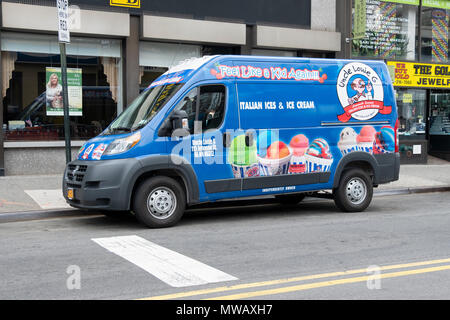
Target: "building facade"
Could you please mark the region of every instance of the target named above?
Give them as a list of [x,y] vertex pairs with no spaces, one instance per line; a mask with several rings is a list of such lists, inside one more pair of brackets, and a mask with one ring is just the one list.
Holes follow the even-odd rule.
[[450,160],[450,71],[449,48],[450,0],[406,0],[390,1],[368,0],[353,0],[351,18],[352,24],[351,57],[361,59],[384,59],[390,70],[396,93],[400,124],[399,127],[401,163],[427,163],[427,154]]
[[[187,58],[218,54],[239,54],[384,60],[390,68],[395,87],[399,111],[402,163],[426,163],[428,153],[448,160],[450,153],[450,108],[448,36],[450,9],[450,0],[406,0],[390,1],[368,0],[265,0],[228,1],[226,6],[219,0],[192,0],[188,1],[166,0],[69,0],[71,41],[67,48],[70,104],[75,108],[69,112],[73,155],[86,140],[100,133],[147,86],[170,67]],[[63,172],[65,161],[63,116],[58,99],[60,70],[59,47],[57,37],[57,14],[54,0],[0,0],[0,15],[1,79],[0,119],[3,127],[0,136],[0,175],[58,173]]]
[[[341,53],[342,37],[337,27],[336,0],[301,1],[291,0],[264,0],[264,7],[259,0],[230,0],[225,7],[222,0],[195,0],[187,1],[165,0],[144,1],[134,0],[69,0],[71,42],[67,46],[67,52],[71,139],[74,155],[85,140],[98,134],[147,86],[170,67],[187,58],[218,54],[237,54],[316,57],[335,57]],[[1,92],[0,115],[3,128],[0,143],[0,175],[59,173],[63,171],[65,162],[63,117],[60,102],[57,98],[59,93],[60,61],[57,34],[57,14],[55,1],[41,0],[0,0],[1,14],[0,42],[1,50]]]

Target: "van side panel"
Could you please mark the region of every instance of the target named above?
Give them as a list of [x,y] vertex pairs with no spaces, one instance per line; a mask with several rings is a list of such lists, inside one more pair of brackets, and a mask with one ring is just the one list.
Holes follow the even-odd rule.
[[[398,116],[391,82],[385,65],[381,62],[308,59],[279,61],[253,61],[244,59],[231,63],[216,63],[216,69],[210,74],[215,74],[219,77],[230,77],[236,79],[240,125],[241,132],[234,137],[239,143],[245,161],[230,161],[230,166],[242,169],[245,166],[252,169],[235,178],[242,178],[242,184],[240,196],[321,190],[336,187],[340,176],[347,165],[361,164],[372,174],[374,184],[389,182],[398,179],[398,166],[395,151],[395,136],[394,127]],[[250,133],[249,137],[254,147],[244,146],[238,137]],[[231,183],[231,179],[222,183]],[[248,154],[256,153],[255,157]]]

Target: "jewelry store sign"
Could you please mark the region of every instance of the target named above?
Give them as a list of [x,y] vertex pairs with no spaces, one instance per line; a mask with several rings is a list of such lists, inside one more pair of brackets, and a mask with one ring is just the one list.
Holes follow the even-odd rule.
[[394,86],[413,87],[442,88],[450,88],[450,65],[429,64],[421,63],[406,62],[388,61],[387,63]]
[[135,8],[140,8],[140,0],[110,0],[110,6],[117,6]]

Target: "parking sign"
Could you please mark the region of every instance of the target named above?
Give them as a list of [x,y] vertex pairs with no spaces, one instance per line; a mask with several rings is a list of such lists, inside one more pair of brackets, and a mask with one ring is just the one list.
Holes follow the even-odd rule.
[[58,17],[58,36],[59,42],[70,43],[70,35],[68,23],[69,15],[69,7],[68,0],[56,0],[57,9]]

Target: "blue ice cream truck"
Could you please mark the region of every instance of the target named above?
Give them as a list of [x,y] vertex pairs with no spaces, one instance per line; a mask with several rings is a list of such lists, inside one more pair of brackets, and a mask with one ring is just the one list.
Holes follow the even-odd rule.
[[157,79],[126,108],[100,135],[86,142],[79,151],[77,159],[67,165],[63,180],[63,194],[72,207],[112,211],[132,211],[140,222],[149,227],[167,227],[177,223],[187,207],[200,203],[229,199],[272,195],[281,203],[296,204],[307,195],[326,190],[341,211],[364,211],[371,202],[374,186],[397,180],[399,176],[399,154],[397,110],[392,83],[385,63],[381,61],[242,56],[206,56],[187,60],[173,67]]

